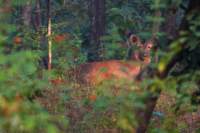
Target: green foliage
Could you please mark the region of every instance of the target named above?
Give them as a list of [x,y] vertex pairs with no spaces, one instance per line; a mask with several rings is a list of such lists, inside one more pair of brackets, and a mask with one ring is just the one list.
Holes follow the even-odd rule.
[[28,3],[34,3],[36,1],[34,0],[12,0],[11,4],[13,5],[11,6],[22,6],[27,4]]
[[112,29],[109,34],[110,35],[105,36],[102,38],[103,42],[104,52],[104,58],[107,59],[119,59],[126,58],[128,51],[128,47],[126,43],[126,42],[123,41],[118,31],[117,32],[117,27],[113,25],[114,26],[110,27]]
[[81,41],[79,37],[72,37],[74,38],[70,38],[70,40],[66,40],[59,42],[54,41],[53,44],[53,52],[52,50],[53,58],[53,64],[55,68],[61,72],[71,68],[71,67],[75,67],[74,66],[85,62],[86,60],[86,55],[81,50]]
[[13,52],[7,55],[1,52],[0,56],[1,60],[0,65],[2,70],[0,73],[0,85],[1,83],[0,92],[0,121],[0,125],[1,132],[37,132],[41,130],[48,129],[44,132],[57,132],[57,127],[50,121],[54,118],[41,108],[36,102],[30,102],[27,98],[34,96],[34,92],[43,89],[47,87],[47,81],[43,78],[39,76],[37,63],[38,59],[38,55],[36,51],[23,51],[21,52]]

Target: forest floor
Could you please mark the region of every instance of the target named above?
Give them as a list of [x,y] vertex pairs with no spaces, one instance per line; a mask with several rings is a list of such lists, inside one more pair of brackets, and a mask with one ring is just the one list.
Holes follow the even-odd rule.
[[[191,110],[191,105],[185,104],[179,108],[180,109],[176,112],[174,107],[176,103],[176,101],[175,97],[172,96],[166,92],[161,93],[161,94],[156,106],[155,111],[163,113],[165,118],[163,119],[166,119],[162,126],[160,122],[155,120],[156,119],[155,116],[153,117],[152,121],[156,121],[156,124],[162,127],[167,125],[172,127],[177,128],[180,133],[197,133],[197,129],[198,131],[200,128],[200,107],[196,107],[198,108],[194,111],[195,110]],[[169,127],[164,127],[167,128]]]
[[[174,97],[165,92],[163,92],[160,96],[160,97],[157,103],[156,108],[154,112],[158,113],[157,115],[153,115],[153,117],[151,120],[151,124],[150,128],[161,128],[170,131],[170,128],[177,128],[178,133],[196,133],[199,131],[200,125],[200,108],[199,106],[195,112],[194,112],[187,108],[187,105],[183,107],[180,107],[180,109],[177,114],[173,111],[176,101]],[[56,114],[61,112],[65,115],[69,117],[70,117],[71,120],[75,121],[79,121],[79,120],[82,116],[83,112],[86,111],[86,112],[92,110],[89,108],[81,108],[74,106],[73,101],[69,101],[64,104],[60,104],[62,103],[60,98],[64,95],[67,95],[68,92],[63,91],[63,89],[60,89],[56,87],[53,89],[47,89],[49,90],[43,92],[42,96],[38,97],[36,97],[36,100],[46,109],[51,113]],[[61,111],[59,110],[59,106],[65,106],[64,108],[68,111]],[[103,130],[103,132],[113,133],[118,132],[117,130],[107,131]],[[72,128],[76,128],[75,124],[74,127],[69,127]],[[75,129],[74,132],[72,133],[76,133]],[[81,99],[76,99],[79,100]]]

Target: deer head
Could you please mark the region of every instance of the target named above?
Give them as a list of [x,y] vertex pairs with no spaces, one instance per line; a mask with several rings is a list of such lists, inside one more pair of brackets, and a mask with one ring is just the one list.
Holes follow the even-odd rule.
[[151,51],[153,47],[153,41],[151,40],[149,40],[144,43],[142,43],[140,38],[137,36],[133,34],[131,35],[130,36],[128,41],[129,43],[129,47],[132,46],[136,46],[135,50],[134,51],[131,55],[131,60],[138,61],[139,61],[147,65],[148,64],[151,62]]

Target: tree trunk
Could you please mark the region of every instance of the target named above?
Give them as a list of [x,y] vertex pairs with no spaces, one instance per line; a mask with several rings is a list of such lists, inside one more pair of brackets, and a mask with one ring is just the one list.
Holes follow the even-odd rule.
[[101,42],[101,38],[105,33],[105,0],[91,0],[90,3],[90,14],[91,24],[90,41],[91,49],[88,54],[89,55],[88,59],[92,61],[97,60],[101,60],[102,54],[103,52],[102,47],[103,47]]

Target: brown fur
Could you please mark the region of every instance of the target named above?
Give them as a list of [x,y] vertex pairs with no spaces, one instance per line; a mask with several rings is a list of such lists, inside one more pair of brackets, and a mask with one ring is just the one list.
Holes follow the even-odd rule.
[[[137,46],[139,47],[139,50],[134,52],[131,57],[131,60],[127,61],[119,60],[111,60],[98,62],[86,63],[79,66],[73,70],[73,72],[76,78],[79,82],[84,83],[95,85],[100,83],[103,81],[113,79],[124,79],[130,81],[134,80],[134,79],[141,71],[141,70],[151,62],[150,51],[153,45],[151,42],[148,42],[144,44],[141,44],[140,39],[139,40],[138,36],[136,40],[138,41],[136,45]],[[136,36],[131,36],[132,38]],[[130,39],[128,40],[132,40],[134,39]]]

